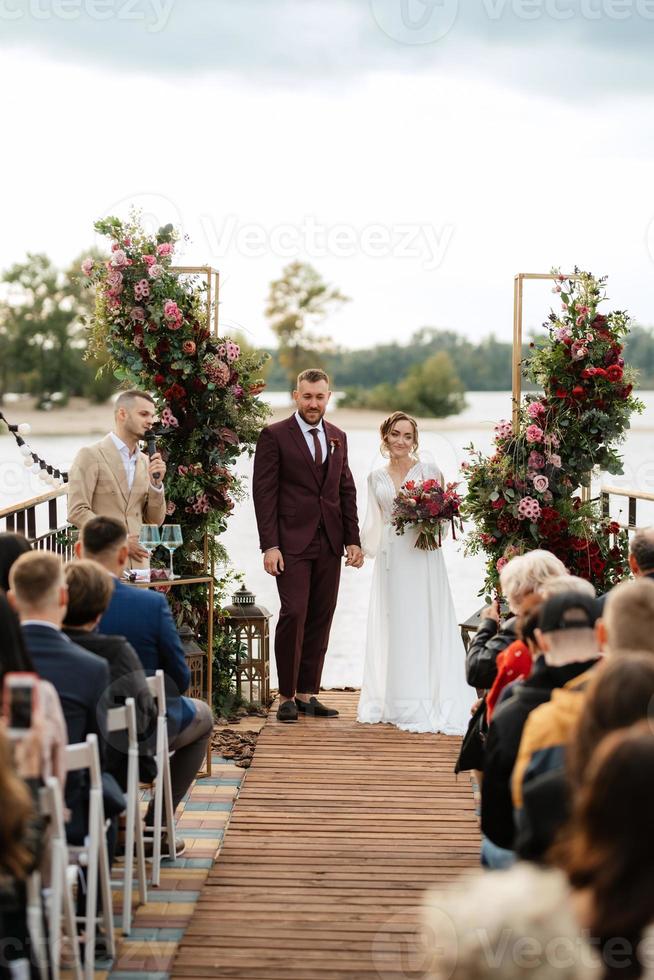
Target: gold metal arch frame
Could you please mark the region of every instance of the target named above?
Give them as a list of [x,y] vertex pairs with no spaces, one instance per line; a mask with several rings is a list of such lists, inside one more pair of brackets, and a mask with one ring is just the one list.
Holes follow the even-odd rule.
[[171,271],[179,274],[200,276],[206,280],[206,297],[207,325],[216,338],[219,334],[219,290],[220,282],[219,271],[209,266],[172,266]]
[[[514,278],[513,348],[512,353],[512,419],[514,431],[518,431],[521,394],[521,383],[522,379],[521,362],[523,331],[523,299],[524,281],[529,280],[548,280],[555,281],[560,274],[550,273],[518,273]],[[581,487],[582,500],[589,500],[591,495],[591,487]],[[568,274],[563,277],[570,280],[578,280],[582,277],[577,274]]]

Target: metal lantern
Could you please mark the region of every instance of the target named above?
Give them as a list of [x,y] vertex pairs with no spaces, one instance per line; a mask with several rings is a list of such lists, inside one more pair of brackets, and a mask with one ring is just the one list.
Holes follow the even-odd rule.
[[244,585],[232,598],[232,603],[223,610],[226,617],[226,627],[235,639],[236,653],[236,663],[235,668],[237,693],[248,702],[256,704],[266,705],[269,699],[270,687],[270,643],[269,622],[272,614],[265,608],[255,604],[256,597]]
[[205,700],[204,683],[204,663],[206,655],[197,642],[194,633],[187,624],[182,624],[178,629],[184,652],[185,659],[191,675],[190,683],[186,695],[191,698]]

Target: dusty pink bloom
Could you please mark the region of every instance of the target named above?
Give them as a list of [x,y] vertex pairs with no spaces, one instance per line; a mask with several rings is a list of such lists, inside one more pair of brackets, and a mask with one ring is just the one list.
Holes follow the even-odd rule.
[[155,279],[160,278],[165,272],[164,267],[158,264],[154,264],[149,267],[149,274],[150,278]]
[[534,477],[533,484],[534,488],[537,492],[542,493],[548,489],[549,485],[549,481],[547,477],[541,474]]
[[555,468],[561,468],[562,463],[561,456],[557,454],[548,454],[547,461]]
[[114,268],[120,268],[125,266],[129,264],[127,256],[125,252],[121,248],[117,248],[112,254],[110,262]]
[[139,300],[147,298],[150,294],[150,287],[148,281],[145,279],[140,279],[135,285],[134,290],[135,298]]
[[562,342],[571,336],[569,328],[565,327],[561,327],[556,330],[554,334],[556,340]]
[[179,421],[174,415],[168,407],[165,407],[161,414],[161,421],[163,425],[167,428],[175,428],[179,426]]
[[196,351],[196,345],[194,341],[188,340],[183,342],[182,347],[183,352],[188,355],[193,355]]
[[180,313],[179,307],[175,301],[169,299],[164,302],[164,316],[168,319],[175,319],[179,317]]
[[176,505],[173,501],[168,501],[167,505],[166,510],[167,515],[170,516],[175,513],[176,509]]
[[540,453],[536,451],[532,451],[529,456],[528,461],[528,466],[533,469],[542,469],[545,464],[545,460],[544,456]]
[[228,362],[232,362],[238,359],[240,355],[240,347],[236,344],[231,341],[227,341],[226,346],[226,357]]
[[542,429],[537,424],[532,424],[527,427],[525,433],[526,439],[530,442],[539,442],[543,439],[544,433]]
[[518,515],[533,522],[539,518],[541,513],[541,509],[537,500],[533,497],[525,496],[520,501],[518,508]]
[[145,312],[143,308],[139,306],[134,306],[130,311],[130,317],[133,321],[138,322],[145,322]]
[[578,340],[573,342],[570,349],[571,357],[575,360],[579,360],[583,358],[588,354],[588,350],[583,341]]
[[156,263],[156,257],[153,255],[147,254],[142,256],[143,261],[149,268]]
[[210,360],[205,361],[205,370],[208,378],[219,387],[224,388],[229,383],[230,371],[227,365],[222,361],[216,358],[212,355]]
[[162,243],[157,246],[157,254],[160,256],[167,256],[172,255],[174,250],[174,246],[170,243]]
[[497,560],[495,568],[496,567],[497,572],[501,572],[503,568],[507,565],[509,560],[505,557],[502,557]]
[[94,266],[94,259],[90,257],[86,257],[81,264],[82,271],[85,275],[90,276],[93,270]]
[[513,433],[513,427],[511,422],[506,420],[502,420],[497,424],[495,425],[494,429],[497,439],[501,439],[510,438]]
[[535,402],[530,402],[527,408],[527,413],[531,418],[536,419],[546,412],[546,408],[542,403],[538,401],[533,401]]

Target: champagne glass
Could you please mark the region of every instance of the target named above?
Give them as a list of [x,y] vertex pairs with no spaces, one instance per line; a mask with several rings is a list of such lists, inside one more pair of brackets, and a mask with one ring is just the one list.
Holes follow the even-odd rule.
[[171,580],[176,577],[173,571],[173,559],[174,551],[183,544],[183,538],[180,524],[166,524],[161,529],[161,544],[169,551],[170,563],[170,571],[169,576]]
[[153,552],[161,542],[159,530],[158,526],[154,524],[142,524],[139,536],[139,544],[147,551],[150,558]]

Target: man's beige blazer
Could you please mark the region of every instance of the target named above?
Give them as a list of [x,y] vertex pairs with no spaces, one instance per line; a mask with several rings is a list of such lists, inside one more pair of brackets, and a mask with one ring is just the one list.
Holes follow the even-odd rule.
[[68,521],[81,529],[87,521],[96,516],[103,516],[122,520],[127,526],[129,534],[139,534],[143,523],[162,525],[166,514],[166,504],[164,491],[158,492],[151,487],[148,470],[148,457],[142,452],[137,460],[132,488],[129,491],[123,460],[111,437],[107,436],[101,442],[80,449],[69,471],[68,494]]

